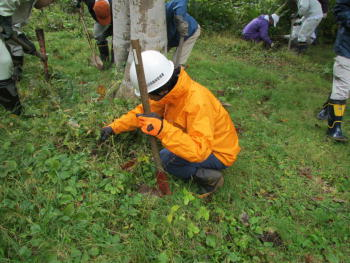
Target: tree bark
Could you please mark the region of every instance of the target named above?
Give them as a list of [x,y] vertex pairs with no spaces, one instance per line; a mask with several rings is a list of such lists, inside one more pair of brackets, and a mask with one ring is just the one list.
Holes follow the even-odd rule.
[[[167,49],[166,17],[165,16],[165,5],[164,0],[118,0],[113,2],[113,12],[114,34],[115,32],[113,43],[115,44],[114,49],[116,62],[119,67],[126,63],[124,74],[124,79],[116,94],[117,97],[131,98],[135,96],[129,77],[130,67],[133,57],[132,53],[130,51],[130,39],[139,39],[141,44],[142,50],[157,50],[165,54]],[[128,27],[130,29],[129,34],[127,31]],[[127,62],[126,59],[126,54],[128,54]],[[126,14],[130,16],[127,18]]]

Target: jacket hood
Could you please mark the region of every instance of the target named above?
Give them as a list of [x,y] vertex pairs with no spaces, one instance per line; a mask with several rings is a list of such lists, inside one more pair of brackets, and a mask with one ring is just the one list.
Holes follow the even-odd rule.
[[179,98],[183,96],[188,93],[188,88],[185,87],[188,87],[190,85],[191,79],[189,76],[181,66],[181,70],[179,75],[178,80],[176,84],[172,90],[160,100],[158,102],[161,104],[175,104],[178,99]]

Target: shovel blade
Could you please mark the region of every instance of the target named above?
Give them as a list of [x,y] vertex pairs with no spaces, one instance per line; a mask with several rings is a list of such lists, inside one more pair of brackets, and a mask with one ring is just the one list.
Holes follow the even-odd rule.
[[157,181],[157,184],[159,189],[163,196],[164,195],[170,195],[171,193],[171,191],[168,183],[167,176],[164,172],[160,171],[157,171],[156,177]]
[[95,55],[92,55],[90,59],[90,64],[95,67],[99,69],[100,70],[102,70],[104,65],[103,64],[103,63],[99,56]]

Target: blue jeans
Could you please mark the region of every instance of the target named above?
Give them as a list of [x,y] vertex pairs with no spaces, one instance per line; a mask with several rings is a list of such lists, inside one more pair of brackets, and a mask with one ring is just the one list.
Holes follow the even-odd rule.
[[192,176],[196,173],[197,169],[201,168],[210,169],[221,170],[227,168],[221,161],[216,158],[214,154],[212,154],[204,161],[200,163],[192,163],[188,161],[177,156],[165,148],[160,151],[160,157],[165,171],[173,175],[178,178],[186,181],[192,178]]

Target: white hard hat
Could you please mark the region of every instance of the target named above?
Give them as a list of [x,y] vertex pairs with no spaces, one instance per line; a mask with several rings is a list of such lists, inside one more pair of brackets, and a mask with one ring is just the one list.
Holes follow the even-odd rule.
[[272,14],[271,16],[274,22],[274,27],[276,27],[276,26],[279,21],[280,17],[276,14]]
[[[172,61],[167,59],[164,55],[157,51],[153,50],[148,50],[141,53],[143,64],[148,93],[156,90],[161,87],[168,82],[172,75],[174,70],[174,65]],[[135,61],[133,61],[130,68],[130,78],[136,95],[140,97],[140,94],[137,76],[135,64]]]

